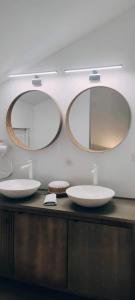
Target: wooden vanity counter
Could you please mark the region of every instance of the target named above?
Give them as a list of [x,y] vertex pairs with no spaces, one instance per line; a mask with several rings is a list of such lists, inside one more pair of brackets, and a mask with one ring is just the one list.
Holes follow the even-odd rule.
[[35,195],[24,200],[20,199],[21,200],[10,199],[0,195],[0,210],[15,211],[22,212],[37,213],[45,215],[51,215],[60,216],[64,218],[71,219],[80,219],[85,221],[89,220],[95,220],[100,221],[104,220],[112,222],[119,222],[124,223],[135,224],[135,199],[117,198],[113,198],[111,202],[104,206],[97,208],[86,208],[80,207],[76,205],[71,202],[68,197],[62,198],[58,198],[57,206],[44,206],[43,201],[45,196],[39,190]]
[[131,199],[114,198],[110,203],[100,208],[93,209],[93,208],[88,209],[75,205],[67,198],[59,198],[57,206],[43,206],[43,201],[45,196],[39,190],[35,195],[27,199],[18,201],[0,196],[0,276],[60,290],[86,297],[90,299],[121,300],[135,300],[135,200]]

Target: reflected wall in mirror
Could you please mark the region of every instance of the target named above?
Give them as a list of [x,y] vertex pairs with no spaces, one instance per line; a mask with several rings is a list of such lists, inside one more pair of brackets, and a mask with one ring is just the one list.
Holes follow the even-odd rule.
[[83,91],[74,98],[69,107],[66,116],[66,125],[70,136],[73,142],[82,149],[88,151],[105,151],[110,150],[119,145],[125,138],[128,133],[131,121],[131,112],[128,104],[124,97],[118,92],[114,89],[102,86],[96,86]]
[[21,94],[16,98],[14,100],[9,107],[7,114],[6,123],[7,129],[9,136],[13,143],[22,148],[28,150],[36,150],[44,148],[50,145],[57,137],[60,132],[62,124],[62,120],[60,111],[57,105],[53,99],[47,94],[41,91],[31,90]]

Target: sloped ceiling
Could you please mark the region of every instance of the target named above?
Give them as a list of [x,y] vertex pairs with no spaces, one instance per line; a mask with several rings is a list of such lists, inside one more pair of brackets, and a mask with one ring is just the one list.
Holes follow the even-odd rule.
[[72,69],[76,68],[104,66],[110,65],[123,64],[124,70],[129,71],[135,71],[135,7],[125,12],[118,17],[107,23],[103,25],[79,39],[77,41],[42,60],[32,67],[31,66],[31,71],[39,70],[40,71],[53,68],[53,69],[57,70],[63,74],[63,69]]
[[41,61],[56,52],[57,52],[78,40],[90,32],[92,32],[97,28],[117,17],[135,5],[134,0],[68,0],[0,0],[0,80],[7,78],[8,73],[27,72]]

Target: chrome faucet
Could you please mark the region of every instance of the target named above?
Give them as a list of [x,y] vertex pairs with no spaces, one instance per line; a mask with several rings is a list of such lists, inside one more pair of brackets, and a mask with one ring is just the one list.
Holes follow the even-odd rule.
[[33,167],[32,160],[29,160],[25,163],[27,164],[22,165],[21,168],[22,169],[26,169],[27,167],[28,171],[28,177],[29,179],[33,179]]
[[98,185],[98,168],[96,164],[93,164],[93,169],[91,171],[92,176],[93,180],[92,184],[94,185]]

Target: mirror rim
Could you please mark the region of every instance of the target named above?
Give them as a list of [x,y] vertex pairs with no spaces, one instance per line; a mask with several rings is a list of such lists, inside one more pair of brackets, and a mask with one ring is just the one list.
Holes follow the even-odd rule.
[[[115,89],[108,86],[102,85],[95,85],[90,87],[89,87],[83,90],[76,95],[71,101],[68,107],[66,114],[65,120],[65,124],[68,134],[70,138],[73,143],[74,144],[81,150],[92,153],[99,153],[111,151],[118,147],[119,145],[123,143],[124,139],[125,140],[129,133],[131,126],[132,118],[132,114],[130,106],[128,102],[121,92],[120,92]],[[126,102],[128,106],[129,110],[130,117],[130,121],[129,128],[126,134],[119,144],[110,149],[102,150],[93,150],[86,147],[80,144],[77,139],[76,139],[72,133],[69,122],[70,109],[71,111],[72,106],[76,100],[82,93],[96,87],[102,87],[110,89],[116,92],[122,96]]]
[[[59,106],[55,100],[47,93],[41,90],[31,89],[33,90],[28,90],[23,92],[16,96],[12,102],[10,104],[7,111],[6,116],[6,127],[8,135],[10,139],[13,143],[14,144],[20,148],[25,150],[32,151],[36,151],[44,149],[48,147],[56,140],[60,133],[62,128],[62,114]],[[21,141],[15,134],[12,126],[11,117],[14,106],[21,96],[22,96],[30,92],[35,92],[33,91],[37,91],[45,94],[52,99],[52,100],[58,109],[60,116],[60,120],[58,130],[54,137],[47,145],[40,148],[33,149],[29,147],[22,142]]]

